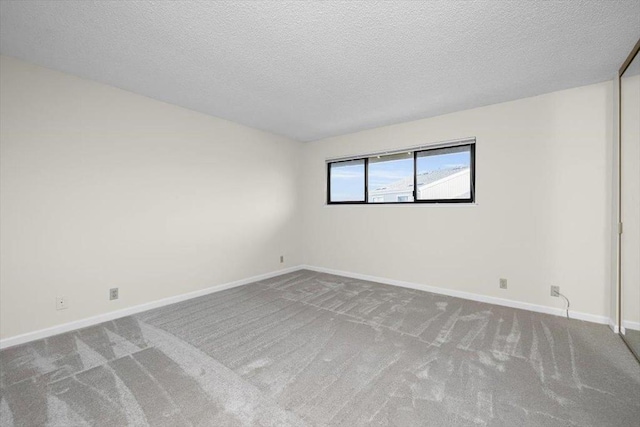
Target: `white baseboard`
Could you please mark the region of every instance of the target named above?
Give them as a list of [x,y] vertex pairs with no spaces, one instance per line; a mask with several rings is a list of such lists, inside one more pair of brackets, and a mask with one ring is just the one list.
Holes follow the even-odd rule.
[[[565,310],[557,308],[471,293],[409,282],[313,266],[307,265],[301,265],[214,286],[208,288],[158,300],[98,315],[11,337],[0,340],[0,349],[11,347],[31,341],[52,336],[138,313],[191,299],[273,277],[284,274],[304,269],[397,286],[476,301],[560,316],[565,316]],[[607,324],[617,333],[619,328],[607,317],[578,312],[570,311],[570,318],[602,324]],[[629,329],[635,329],[634,325],[630,325]]]
[[[371,281],[396,286],[425,291],[470,300],[536,312],[560,316],[566,316],[566,310],[559,308],[539,305],[512,300],[444,288],[385,278],[331,269],[328,268],[305,265],[301,267],[305,269],[363,280]],[[601,324],[609,324],[610,320],[607,316],[602,316],[579,312],[569,311],[569,315],[573,319],[581,320]]]
[[635,322],[623,320],[622,322],[622,326],[625,330],[627,329],[636,331],[640,331],[640,322]]
[[613,319],[609,319],[609,326],[612,331],[617,334],[618,334],[620,330],[619,331],[619,326],[617,325]]
[[70,322],[39,330],[3,339],[0,340],[0,349],[11,347],[28,342],[95,325],[100,323],[135,314],[145,311],[202,296],[266,279],[287,273],[301,270],[301,265],[289,268],[283,269],[223,284],[211,286],[211,287],[142,304]]

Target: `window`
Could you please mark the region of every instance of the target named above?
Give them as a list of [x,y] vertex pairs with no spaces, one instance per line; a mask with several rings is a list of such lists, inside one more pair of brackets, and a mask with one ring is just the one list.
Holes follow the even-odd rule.
[[370,203],[405,202],[413,201],[413,190],[414,160],[412,152],[405,152],[398,154],[372,157],[368,159],[368,199]]
[[344,160],[328,162],[328,204],[347,203],[373,204],[450,203],[471,203],[475,201],[475,140],[471,139],[445,145],[433,146]]
[[417,153],[416,160],[417,176],[416,176],[418,191],[416,198],[421,201],[434,201],[459,200],[472,201],[471,195],[472,191],[472,160],[471,145],[452,147],[421,151]]
[[329,179],[330,197],[329,199],[331,203],[365,203],[365,160],[362,159],[353,160],[329,163]]

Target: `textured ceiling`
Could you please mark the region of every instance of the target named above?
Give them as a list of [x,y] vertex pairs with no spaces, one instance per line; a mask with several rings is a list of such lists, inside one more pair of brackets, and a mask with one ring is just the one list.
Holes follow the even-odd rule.
[[40,1],[4,1],[0,2],[0,53],[234,121],[304,141],[486,105],[611,79],[640,35],[640,1],[492,2],[417,1],[405,2],[300,2]]

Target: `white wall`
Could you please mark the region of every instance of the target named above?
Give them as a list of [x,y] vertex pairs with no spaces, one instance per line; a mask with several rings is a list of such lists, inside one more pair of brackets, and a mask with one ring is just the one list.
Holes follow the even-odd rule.
[[[412,282],[553,307],[563,307],[563,301],[549,296],[549,284],[557,284],[571,300],[573,310],[606,317],[614,306],[611,296],[612,202],[613,91],[609,82],[304,144],[5,57],[0,57],[0,337],[4,338],[304,263],[310,265]],[[325,159],[466,137],[477,137],[477,205],[466,206],[400,205],[354,206],[326,206]],[[55,296],[66,295],[70,308],[56,312]],[[108,288],[120,287],[120,300],[108,301]],[[509,279],[509,290],[498,289],[500,276]],[[279,264],[279,255],[284,253],[286,264]]]
[[[550,284],[558,285],[571,302],[572,310],[599,316],[609,316],[611,291],[611,240],[612,82],[598,84],[412,122],[322,140],[305,145],[303,153],[304,182],[303,215],[305,238],[305,262],[309,265],[423,284],[552,307],[564,307],[563,299],[550,297]],[[456,206],[412,205],[326,205],[326,159],[473,136],[477,137],[476,172],[477,205]],[[509,290],[499,290],[499,277],[508,278]]]
[[[622,156],[621,168],[622,174],[622,213],[623,231],[621,242],[622,269],[621,273],[622,289],[622,327],[640,330],[640,75],[633,75],[629,76],[625,74],[621,80],[621,134]],[[640,64],[636,62],[628,71],[640,69]],[[634,61],[640,61],[639,57]]]
[[[300,264],[297,189],[300,143],[109,87],[2,56],[0,60],[0,184],[0,271],[0,337],[5,338],[51,326]],[[68,310],[55,311],[55,296],[64,295],[70,301]],[[108,288],[120,287],[120,300],[108,301]],[[284,253],[286,264],[279,264],[279,255]]]
[[613,98],[611,116],[611,121],[614,125],[612,131],[610,167],[611,175],[609,197],[609,202],[611,213],[611,221],[610,246],[611,250],[609,263],[610,267],[610,305],[609,309],[610,325],[615,332],[619,327],[619,307],[618,262],[619,255],[618,246],[618,224],[620,212],[619,205],[619,167],[618,163],[619,153],[619,130],[618,125],[620,117],[619,112],[619,77],[616,71],[613,82]]

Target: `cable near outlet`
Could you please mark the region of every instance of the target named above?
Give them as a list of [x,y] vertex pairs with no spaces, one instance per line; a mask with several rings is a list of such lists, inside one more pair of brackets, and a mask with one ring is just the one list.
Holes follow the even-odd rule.
[[566,312],[566,318],[569,319],[570,319],[569,315],[569,311],[570,303],[569,299],[561,293],[559,292],[558,291],[558,295],[565,299],[566,303],[567,303]]

